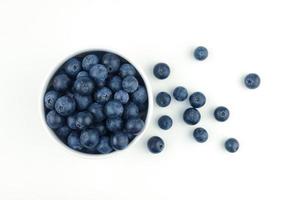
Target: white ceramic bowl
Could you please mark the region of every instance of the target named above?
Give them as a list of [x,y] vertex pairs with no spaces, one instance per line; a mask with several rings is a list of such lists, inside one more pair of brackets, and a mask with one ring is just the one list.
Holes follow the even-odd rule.
[[[64,147],[63,149],[71,152],[77,155],[88,157],[106,157],[116,155],[118,154],[126,151],[138,141],[146,131],[149,125],[153,110],[153,99],[151,87],[149,82],[144,72],[140,67],[130,60],[122,55],[118,53],[111,51],[103,49],[90,49],[88,50],[80,51],[73,54],[69,56],[52,69],[52,72],[47,76],[46,80],[45,80],[42,88],[43,88],[40,99],[40,103],[41,117],[45,128],[47,133],[51,135],[54,140]],[[123,58],[133,65],[144,81],[148,96],[148,110],[147,115],[145,121],[145,125],[144,127],[135,138],[131,141],[126,149],[118,151],[118,150],[108,154],[90,154],[77,151],[72,149],[63,143],[56,135],[53,130],[52,130],[47,126],[46,121],[44,105],[43,99],[46,92],[47,87],[51,79],[59,68],[69,59],[83,53],[95,52],[93,51],[100,51],[113,53]]]

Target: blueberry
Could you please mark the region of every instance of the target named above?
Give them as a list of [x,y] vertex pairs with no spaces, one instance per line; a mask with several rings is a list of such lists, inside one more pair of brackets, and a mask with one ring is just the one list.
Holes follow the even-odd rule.
[[112,96],[112,92],[109,88],[105,87],[101,87],[103,88],[97,90],[95,94],[94,94],[96,102],[99,103],[103,104],[109,101]]
[[97,130],[95,129],[86,129],[81,132],[80,138],[80,142],[83,147],[90,149],[94,148],[99,142],[99,134]]
[[214,112],[214,115],[215,119],[221,122],[222,122],[226,121],[229,117],[230,114],[228,109],[226,107],[222,106],[219,106],[221,107],[217,107]]
[[163,151],[165,145],[163,140],[159,137],[158,136],[154,136],[150,138],[147,143],[148,148],[150,152],[155,153],[161,153],[159,152]]
[[144,121],[142,119],[138,118],[130,118],[132,119],[128,119],[126,122],[126,123],[125,127],[127,131],[131,133],[138,134],[144,127]]
[[113,134],[110,139],[110,142],[113,149],[117,150],[121,150],[125,149],[128,145],[129,144],[129,140],[127,135],[122,133],[123,132],[118,132],[114,134]]
[[112,118],[121,117],[123,113],[124,109],[122,104],[119,101],[113,100],[111,101],[110,101],[106,104],[104,108],[104,112],[107,117]]
[[113,76],[110,80],[109,79],[108,86],[111,90],[115,92],[121,89],[122,87],[122,81],[121,77],[117,76]]
[[48,91],[45,95],[44,99],[44,103],[46,108],[51,110],[55,108],[54,107],[55,103],[59,96],[59,93],[55,91],[51,90],[52,91]]
[[104,65],[100,64],[95,64],[97,65],[92,66],[89,71],[89,76],[94,79],[96,83],[102,83],[107,79],[108,75],[108,71]]
[[187,89],[181,86],[179,86],[175,88],[173,92],[173,94],[174,98],[178,101],[184,101],[188,96],[188,91],[186,90]]
[[132,94],[132,101],[137,104],[140,105],[145,103],[148,99],[148,95],[145,87],[143,86],[139,86],[137,90]]
[[206,98],[204,94],[200,92],[196,92],[192,94],[191,94],[189,98],[189,101],[192,107],[197,108],[199,108],[205,105],[206,101]]
[[197,109],[193,108],[189,108],[187,109],[186,109],[183,115],[183,118],[186,123],[190,125],[194,125],[198,123],[200,121],[201,117],[200,113]]
[[56,130],[56,132],[55,132],[58,137],[64,142],[66,141],[69,134],[70,134],[71,130],[68,126],[64,126]]
[[97,124],[93,127],[97,130],[98,130],[100,136],[103,136],[107,134],[107,130],[105,126],[102,124]]
[[120,64],[120,60],[118,56],[114,54],[111,53],[107,53],[103,56],[102,61],[105,66],[106,66],[109,73],[115,72],[119,71]]
[[107,130],[112,131],[110,132],[115,132],[121,130],[123,127],[123,122],[121,118],[108,118],[106,121],[106,126]]
[[77,79],[83,77],[89,77],[89,76],[88,72],[84,71],[80,71],[77,75],[76,77]]
[[94,117],[94,121],[97,122],[101,122],[105,119],[105,115],[103,111],[103,106],[101,104],[97,103],[95,103],[91,104],[88,108],[88,110]]
[[81,95],[90,95],[93,91],[95,87],[95,85],[93,81],[88,77],[81,77],[77,79],[74,83],[74,91],[75,91]]
[[200,127],[196,128],[193,132],[193,136],[197,142],[202,143],[206,142],[208,138],[208,132],[203,128]]
[[126,92],[131,93],[135,92],[138,88],[139,84],[137,79],[133,76],[126,76],[122,81],[122,87]]
[[112,149],[110,142],[110,138],[106,136],[102,136],[100,139],[100,141],[96,147],[96,150],[101,154],[107,154],[112,152],[113,151],[113,147]]
[[93,101],[91,96],[83,96],[77,93],[75,93],[74,96],[74,98],[77,104],[77,108],[80,110],[85,110],[92,102]]
[[124,110],[124,118],[127,119],[131,118],[135,118],[139,116],[139,110],[138,106],[134,103],[131,102],[127,105],[126,106]]
[[83,70],[88,71],[92,68],[91,67],[95,65],[96,64],[98,64],[99,60],[97,56],[93,54],[89,54],[85,56],[82,61],[82,66]]
[[59,98],[58,98],[55,104],[55,109],[57,112],[59,114],[63,116],[67,116],[71,114],[75,111],[76,107],[76,103],[74,99],[68,96],[63,96]]
[[81,70],[81,65],[80,61],[75,58],[73,58],[69,60],[65,63],[64,68],[66,73],[71,77],[76,77],[76,76]]
[[258,75],[254,73],[251,73],[249,74],[245,77],[244,82],[247,88],[252,89],[257,89],[255,88],[259,87],[261,81],[259,75]]
[[231,153],[232,153],[236,152],[239,148],[239,142],[234,138],[230,138],[225,141],[225,145],[224,145],[226,150]]
[[76,132],[71,132],[68,137],[67,140],[67,145],[71,148],[75,150],[79,150],[78,151],[82,150],[82,147],[80,143],[80,135]]
[[165,107],[169,105],[171,101],[171,97],[168,93],[164,92],[160,92],[156,97],[156,103],[161,107]]
[[129,94],[123,90],[121,90],[117,91],[114,95],[114,99],[119,101],[123,104],[126,104],[129,100]]
[[199,46],[201,47],[197,47],[194,52],[194,56],[197,60],[201,61],[206,59],[208,56],[208,51],[205,47]]
[[70,86],[71,82],[70,78],[65,74],[58,74],[60,75],[56,75],[53,80],[53,86],[56,91],[63,91],[67,90]]
[[64,118],[57,113],[57,112],[53,110],[49,112],[46,116],[46,121],[48,125],[51,129],[56,129],[62,127],[64,124]]
[[165,79],[169,76],[170,72],[170,69],[168,65],[164,63],[159,63],[157,64],[156,64],[153,70],[153,74],[159,79]]
[[136,70],[134,66],[130,64],[126,63],[128,64],[123,64],[120,68],[120,76],[122,77],[131,76],[135,76],[136,74]]
[[76,122],[76,115],[70,115],[72,116],[68,116],[67,119],[67,124],[70,129],[76,130],[77,129]]
[[77,113],[76,118],[76,127],[79,129],[84,129],[88,127],[92,124],[93,120],[93,117],[91,113],[86,111],[81,112]]
[[158,124],[161,129],[166,130],[170,129],[171,128],[173,123],[172,119],[168,116],[166,115],[164,115],[160,117],[158,121]]

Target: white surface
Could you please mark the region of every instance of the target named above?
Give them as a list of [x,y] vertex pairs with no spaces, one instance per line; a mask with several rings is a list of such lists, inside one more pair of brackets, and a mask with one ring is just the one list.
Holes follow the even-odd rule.
[[[241,199],[291,199],[292,168],[291,163],[292,141],[291,126],[291,70],[292,63],[291,56],[292,36],[291,23],[292,15],[290,1],[263,1],[247,0],[239,2],[230,0],[178,1],[83,0],[77,1],[10,1],[0,0],[0,40],[1,70],[0,89],[1,93],[0,106],[0,199],[6,200],[93,199],[111,200],[116,199],[139,200],[184,199]],[[202,110],[203,119],[200,125],[208,129],[210,138],[206,144],[198,144],[191,137],[193,128],[182,123],[181,115],[187,104],[173,101],[168,108],[154,107],[153,124],[141,140],[124,153],[108,159],[86,159],[67,151],[49,136],[40,118],[39,101],[44,81],[48,73],[63,59],[74,52],[89,48],[103,48],[112,49],[126,56],[144,68],[149,77],[155,94],[160,90],[171,91],[176,85],[184,85],[191,91],[200,90],[206,94],[208,102]],[[151,135],[159,135],[166,141],[165,151],[158,155],[149,154],[144,144]],[[163,81],[155,80],[151,73],[153,65],[159,61],[167,62],[172,68],[170,79]],[[242,77],[249,72],[257,72],[263,80],[259,90],[250,91],[242,86]],[[225,123],[217,123],[211,116],[212,111],[216,105],[225,105],[231,109],[231,119]],[[237,154],[230,154],[223,151],[222,144],[226,137],[237,137],[242,147]],[[174,118],[174,128],[165,132],[158,129],[156,122],[158,115],[168,114]],[[210,55],[207,61],[197,62],[192,57],[192,49],[198,45],[204,45],[209,48]]]

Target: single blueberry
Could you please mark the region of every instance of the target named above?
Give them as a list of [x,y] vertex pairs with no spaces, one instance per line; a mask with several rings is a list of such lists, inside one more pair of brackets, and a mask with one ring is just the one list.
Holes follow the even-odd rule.
[[67,116],[75,112],[76,108],[76,103],[74,99],[68,96],[63,96],[59,98],[58,98],[55,104],[55,109],[57,113],[63,116]]
[[140,105],[146,103],[146,102],[148,99],[148,95],[145,87],[143,86],[139,86],[137,90],[133,93],[131,97],[132,97],[132,101],[137,104]]
[[81,132],[80,138],[80,142],[83,147],[90,149],[94,148],[99,142],[99,134],[97,130],[95,129],[86,129]]
[[105,115],[103,111],[103,106],[101,104],[97,103],[95,103],[91,104],[88,108],[88,110],[94,117],[94,121],[97,122],[101,122],[105,119]]
[[113,147],[112,149],[110,142],[110,138],[106,136],[102,136],[100,139],[100,141],[96,147],[96,150],[101,154],[107,154],[112,152],[113,151]]
[[46,108],[51,110],[54,109],[55,103],[56,101],[59,97],[59,93],[53,90],[49,91],[45,94],[44,100],[44,103]]
[[77,79],[74,83],[74,91],[75,91],[81,95],[91,95],[91,94],[93,91],[95,87],[95,85],[93,81],[88,77],[81,77]]
[[133,76],[126,76],[122,81],[122,87],[126,92],[131,93],[135,92],[138,88],[139,84],[137,79]]
[[60,75],[56,75],[53,79],[53,83],[52,83],[55,90],[58,91],[63,91],[67,90],[70,86],[71,82],[70,78],[65,74],[58,74]]
[[109,130],[111,132],[115,132],[121,130],[123,127],[123,122],[121,118],[108,118],[106,121],[106,126],[107,130]]
[[200,127],[196,128],[193,132],[193,136],[197,142],[202,143],[206,142],[208,138],[208,132],[203,128]]
[[200,92],[196,92],[192,94],[191,94],[189,98],[189,101],[192,107],[197,108],[199,108],[205,105],[206,101],[206,98],[204,94]]
[[93,101],[91,96],[83,96],[77,93],[75,93],[74,96],[75,102],[76,100],[78,110],[85,110],[92,102]]
[[80,61],[75,58],[72,58],[66,62],[64,66],[65,72],[71,77],[76,77],[76,76],[81,70],[81,65]]
[[156,103],[161,107],[165,107],[169,105],[171,101],[171,97],[168,93],[164,92],[160,92],[156,97]]
[[222,106],[219,106],[221,107],[217,107],[214,112],[214,115],[215,119],[221,122],[222,122],[226,121],[229,117],[230,114],[228,109],[226,107]]
[[131,102],[129,104],[125,106],[124,113],[123,115],[124,119],[135,118],[139,116],[139,109],[137,105],[135,103]]
[[155,65],[153,70],[153,74],[159,79],[165,79],[169,76],[170,72],[170,69],[168,65],[164,63],[159,63]]
[[163,151],[165,145],[163,140],[159,137],[158,136],[154,136],[150,138],[147,143],[148,148],[150,152],[155,153],[161,153],[159,152]]
[[239,142],[234,138],[230,138],[226,140],[224,145],[226,150],[231,153],[232,153],[236,152],[239,148]]
[[97,65],[92,66],[89,71],[89,76],[94,79],[96,83],[102,83],[107,79],[108,75],[108,71],[104,65],[100,64],[95,64]]
[[125,127],[127,131],[134,134],[138,134],[144,127],[144,121],[142,119],[138,118],[130,118],[132,119],[128,119],[126,122]]
[[129,76],[135,76],[136,74],[136,70],[134,66],[130,64],[126,63],[127,64],[123,64],[120,68],[120,76],[124,78],[124,77]]
[[123,113],[124,109],[122,104],[119,101],[113,100],[111,101],[110,101],[106,104],[104,108],[104,112],[107,117],[112,118],[121,117]]
[[76,115],[70,115],[72,116],[68,116],[67,119],[67,124],[70,129],[74,130],[78,129],[76,125]]
[[127,135],[122,133],[123,132],[118,132],[116,133],[112,135],[111,134],[110,142],[113,149],[117,150],[121,150],[125,149],[128,145],[129,144],[129,140]]
[[206,59],[208,56],[208,51],[205,47],[199,46],[201,47],[197,47],[194,52],[194,56],[197,60],[201,61]]
[[254,73],[251,73],[249,74],[245,77],[244,82],[247,88],[252,89],[257,89],[255,88],[259,87],[261,81],[259,75],[258,75]]
[[166,130],[170,129],[171,128],[173,123],[172,119],[168,116],[166,115],[164,115],[160,117],[158,121],[158,124],[161,129]]
[[122,87],[122,81],[121,77],[117,76],[113,76],[108,82],[108,86],[111,90],[115,92],[121,89]]
[[53,110],[49,112],[46,116],[46,121],[48,126],[52,129],[56,129],[62,127],[64,124],[64,118],[57,113],[57,112]]
[[93,54],[89,54],[85,56],[82,61],[82,66],[83,70],[88,71],[92,68],[91,67],[95,65],[96,64],[98,64],[99,60],[97,56]]
[[109,88],[105,87],[101,87],[103,88],[97,90],[94,95],[96,102],[99,103],[103,104],[109,101],[112,96],[112,92]]
[[77,75],[76,78],[78,79],[82,77],[89,77],[89,76],[88,72],[84,71],[80,71]]
[[81,146],[80,141],[80,135],[76,132],[71,132],[68,137],[67,140],[67,145],[71,148],[75,150],[81,151],[83,147]]
[[194,125],[198,123],[200,121],[201,117],[200,113],[197,109],[193,108],[189,108],[187,109],[186,109],[183,115],[183,118],[186,123],[190,125]]
[[56,132],[55,132],[59,139],[60,139],[64,142],[67,141],[67,138],[69,134],[70,134],[72,130],[67,126],[64,126],[56,130]]
[[126,104],[129,100],[129,94],[123,90],[121,90],[117,91],[114,95],[114,99],[119,101],[123,104]]
[[107,67],[108,72],[111,73],[119,71],[120,64],[120,60],[118,56],[114,54],[110,53],[106,53],[103,57],[102,60],[103,64]]
[[187,89],[181,86],[179,86],[175,88],[173,92],[173,94],[174,98],[178,101],[183,101],[188,97],[188,93]]
[[92,124],[93,120],[93,117],[91,113],[86,111],[81,112],[77,113],[76,118],[76,127],[79,129],[84,129],[88,127]]

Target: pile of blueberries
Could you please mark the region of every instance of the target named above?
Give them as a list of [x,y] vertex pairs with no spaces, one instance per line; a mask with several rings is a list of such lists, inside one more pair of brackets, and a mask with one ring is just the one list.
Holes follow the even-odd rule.
[[[189,97],[189,102],[191,106],[184,111],[183,116],[183,120],[189,125],[194,125],[198,124],[201,118],[201,115],[198,109],[204,106],[206,102],[206,98],[204,94],[200,92],[193,92]],[[161,138],[157,136],[152,136],[148,141],[148,149],[153,153],[160,153],[164,149],[165,143]],[[160,63],[154,66],[153,72],[154,76],[159,79],[166,79],[170,74],[170,69],[168,65],[164,63]],[[244,83],[248,89],[256,89],[260,84],[260,77],[256,74],[252,73],[245,76]],[[218,106],[214,111],[214,116],[217,121],[222,122],[226,121],[229,117],[230,114],[229,109],[223,106]],[[196,127],[193,132],[193,136],[196,141],[200,143],[205,143],[208,139],[208,131],[201,127]],[[166,92],[159,92],[156,97],[156,103],[161,107],[165,107],[169,105],[171,101],[171,95]],[[173,93],[173,97],[178,101],[185,101],[188,97],[188,93],[187,89],[181,86],[179,86],[174,89]],[[166,130],[171,129],[173,122],[170,116],[166,115],[162,115],[158,120],[158,125],[161,129]],[[234,138],[230,138],[225,141],[225,148],[228,152],[235,153],[239,148],[239,142]],[[201,61],[205,60],[208,56],[208,50],[204,47],[200,46],[194,50],[194,56],[197,60]]]
[[79,54],[68,60],[56,71],[49,83],[44,98],[44,108],[47,125],[53,130],[56,135],[64,144],[77,151],[92,154],[106,154],[118,150],[124,150],[128,145],[143,129],[148,109],[148,96],[144,81],[134,66],[120,56],[109,52],[99,51],[92,51]]

